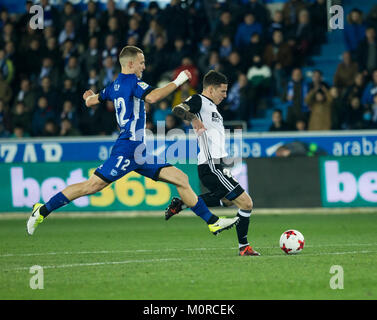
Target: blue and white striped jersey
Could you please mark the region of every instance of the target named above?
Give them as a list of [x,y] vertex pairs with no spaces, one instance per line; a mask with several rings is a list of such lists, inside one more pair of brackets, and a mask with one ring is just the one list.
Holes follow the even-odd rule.
[[139,80],[135,74],[126,74],[120,73],[116,79],[99,93],[99,101],[109,100],[113,101],[115,109],[117,122],[120,128],[119,139],[128,139],[136,141],[144,141],[146,120],[144,104],[144,98],[154,88],[146,83]]

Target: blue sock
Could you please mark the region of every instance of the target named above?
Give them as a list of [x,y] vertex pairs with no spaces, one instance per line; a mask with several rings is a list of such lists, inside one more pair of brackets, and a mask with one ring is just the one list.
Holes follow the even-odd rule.
[[51,212],[69,203],[70,202],[62,192],[59,192],[48,201],[45,205],[46,211],[48,211],[44,214],[41,215],[46,216]]
[[204,220],[207,224],[211,224],[215,223],[218,219],[218,217],[212,214],[209,210],[203,199],[199,196],[198,199],[198,201],[195,206],[190,209],[198,216]]

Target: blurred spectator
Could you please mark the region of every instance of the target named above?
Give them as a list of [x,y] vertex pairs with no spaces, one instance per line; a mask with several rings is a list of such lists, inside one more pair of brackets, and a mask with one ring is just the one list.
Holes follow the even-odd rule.
[[25,54],[28,58],[23,61],[23,67],[20,71],[26,75],[33,80],[37,78],[39,74],[42,58],[40,52],[40,42],[36,39],[32,39],[30,43],[29,47]]
[[[252,115],[255,116],[257,112],[260,107],[261,98],[265,97],[268,93],[270,86],[272,73],[270,68],[265,64],[263,62],[260,56],[257,55],[253,57],[253,65],[247,72],[247,77],[249,85],[249,90],[250,100],[254,106],[252,111]],[[247,114],[244,119],[250,119]]]
[[76,36],[75,27],[73,20],[67,20],[64,25],[64,29],[60,32],[58,39],[59,46],[60,45],[61,45],[68,39],[75,41]]
[[15,126],[13,129],[13,134],[12,132],[11,138],[16,138],[20,139],[21,138],[30,137],[30,134],[26,132],[25,131],[23,127],[19,126]]
[[312,76],[312,81],[309,85],[309,90],[313,89],[318,90],[322,88],[324,86],[329,89],[329,85],[323,80],[323,75],[321,70],[316,69],[316,70],[313,71]]
[[37,92],[37,98],[42,97],[40,96],[46,97],[49,106],[51,106],[55,111],[59,109],[59,93],[51,84],[51,80],[48,76],[42,78],[41,85],[38,87]]
[[219,53],[215,50],[211,52],[208,58],[208,61],[207,59],[203,59],[198,61],[198,66],[201,73],[202,74],[206,74],[208,71],[213,70],[220,71],[220,70],[222,67],[220,60]]
[[173,78],[176,78],[179,74],[180,72],[184,70],[188,70],[191,74],[192,77],[190,81],[189,82],[190,84],[194,89],[197,88],[199,81],[199,73],[197,68],[194,64],[191,58],[187,57],[186,57],[182,59],[182,61],[181,65],[176,68],[173,73]]
[[184,57],[186,57],[190,55],[190,53],[184,42],[183,38],[179,37],[177,37],[174,41],[174,47],[169,54],[169,69],[172,70],[178,67],[181,63]]
[[98,45],[102,45],[103,39],[103,35],[104,35],[101,31],[100,25],[97,19],[95,18],[89,18],[87,30],[84,35],[82,35],[84,45],[87,47],[91,38],[95,37],[98,41]]
[[377,4],[373,6],[368,15],[366,19],[366,24],[371,27],[373,27],[377,32]]
[[335,73],[333,82],[336,87],[340,90],[341,94],[342,94],[345,89],[353,84],[356,75],[358,71],[358,66],[357,62],[353,62],[352,59],[351,54],[348,50],[343,53],[343,60],[338,66]]
[[102,63],[105,63],[105,61],[107,57],[111,57],[113,61],[114,65],[118,62],[118,48],[116,44],[115,37],[112,35],[110,34],[106,36],[105,41],[105,47],[101,54],[102,56]]
[[41,4],[43,8],[44,18],[43,16],[44,22],[44,26],[47,27],[54,25],[59,25],[60,21],[59,16],[60,18],[60,13],[54,6],[50,5],[50,1],[48,0],[40,0],[40,4]]
[[116,17],[110,17],[108,21],[108,29],[107,34],[113,36],[114,38],[114,43],[118,46],[122,46],[124,43],[123,34],[122,30],[120,30],[118,21]]
[[67,118],[66,118],[62,120],[61,125],[59,136],[79,136],[80,134],[80,132],[74,127],[72,125],[71,121]]
[[180,0],[171,0],[170,2],[161,13],[160,20],[166,31],[167,35],[167,39],[169,44],[173,44],[172,43],[176,37],[180,37],[185,38],[186,34],[186,29],[187,25],[186,14],[185,10],[182,7]]
[[0,35],[0,44],[3,48],[7,42],[17,42],[18,40],[18,38],[14,28],[14,25],[11,23],[6,23],[4,26]]
[[68,1],[64,3],[63,11],[60,14],[60,20],[61,26],[65,26],[66,22],[69,20],[71,20],[72,21],[75,28],[79,28],[80,24],[80,15],[76,12],[74,7],[72,3]]
[[102,110],[100,105],[95,105],[90,108],[86,108],[82,109],[82,113],[80,119],[79,125],[79,129],[83,135],[99,135],[102,130]]
[[32,119],[31,112],[28,112],[23,102],[21,102],[23,101],[17,102],[13,110],[12,119],[12,124],[14,128],[19,127],[23,128],[24,133],[26,133],[30,134],[31,130],[31,121]]
[[102,30],[106,30],[107,25],[110,17],[116,17],[119,24],[119,26],[121,30],[125,30],[127,24],[126,23],[126,17],[124,13],[120,10],[116,8],[115,1],[113,0],[108,0],[106,6],[106,10],[102,11],[101,17],[100,20],[100,25]]
[[89,0],[87,4],[87,9],[82,11],[81,14],[81,22],[80,33],[83,34],[87,34],[89,29],[88,24],[89,24],[89,20],[93,18],[96,22],[100,20],[100,13],[98,12],[96,2],[92,1],[94,0]]
[[371,107],[371,120],[373,124],[373,128],[377,129],[377,94],[375,94],[373,98],[373,103]]
[[295,37],[295,46],[298,53],[299,65],[303,65],[306,61],[306,56],[310,55],[311,53],[313,42],[313,27],[310,21],[309,10],[304,9],[299,12],[297,26],[289,32],[292,38]]
[[166,38],[166,33],[165,31],[157,21],[157,20],[154,19],[149,22],[149,28],[145,34],[143,38],[142,44],[143,44],[145,50],[148,51],[155,45],[155,43],[157,36],[161,36],[165,38]]
[[250,67],[252,64],[252,58],[256,55],[263,56],[264,50],[265,49],[264,45],[261,41],[261,37],[259,34],[255,33],[251,36],[249,43],[243,48],[241,52],[243,61],[244,61],[246,67]]
[[76,108],[70,100],[65,100],[63,104],[62,111],[60,114],[60,121],[63,121],[64,119],[68,119],[71,123],[72,126],[76,128],[78,125],[78,118],[76,112]]
[[229,88],[230,87],[237,81],[239,71],[243,72],[244,70],[243,66],[242,65],[241,58],[238,52],[237,51],[233,51],[228,57],[227,61],[225,62],[224,63],[222,72],[227,76]]
[[64,73],[65,77],[70,79],[74,82],[72,83],[76,86],[78,86],[83,83],[82,82],[82,71],[79,63],[78,62],[78,58],[75,56],[71,56],[68,61],[68,63],[64,69]]
[[284,25],[283,17],[283,13],[281,10],[277,10],[273,12],[272,20],[268,28],[268,40],[272,40],[272,36],[274,32],[274,31],[278,30],[282,32],[283,34],[284,35],[286,31]]
[[58,129],[56,124],[54,120],[52,119],[48,119],[45,123],[43,132],[43,136],[50,137],[57,136],[58,134]]
[[354,7],[347,17],[347,22],[344,28],[344,37],[345,41],[346,49],[352,53],[350,54],[354,54],[359,44],[363,39],[365,35],[366,28],[363,20],[362,11]]
[[332,97],[327,89],[324,85],[319,88],[314,88],[310,90],[305,99],[305,101],[311,111],[310,114],[308,126],[308,130],[330,130],[332,125],[331,121],[331,117]]
[[172,106],[175,106],[183,102],[188,98],[193,95],[196,94],[196,90],[191,86],[189,82],[185,82],[179,89],[175,91],[173,97]]
[[215,28],[212,34],[212,38],[216,45],[219,45],[223,37],[228,37],[231,39],[233,39],[236,33],[237,28],[235,24],[232,20],[232,16],[230,12],[229,11],[225,11],[221,13],[220,17],[215,26]]
[[67,39],[64,43],[61,50],[62,54],[63,62],[63,69],[67,66],[69,59],[74,56],[78,56],[78,55],[74,42],[69,39]]
[[93,69],[98,69],[102,60],[101,57],[98,44],[98,38],[96,37],[92,37],[91,39],[90,37],[88,49],[84,52],[81,59],[86,71],[88,72]]
[[73,82],[71,79],[67,78],[65,78],[63,82],[63,86],[62,90],[60,94],[60,101],[64,102],[64,101],[68,100],[72,101],[72,104],[75,105],[79,105],[79,100],[81,103],[81,94],[80,97],[76,86],[74,86]]
[[60,79],[59,70],[55,67],[54,66],[54,62],[51,57],[44,57],[42,61],[42,66],[40,70],[39,77],[38,76],[39,83],[41,83],[43,78],[47,77],[50,79],[52,87],[59,87],[60,85]]
[[129,20],[129,24],[126,38],[127,42],[129,40],[127,39],[134,38],[137,42],[138,43],[142,41],[141,36],[141,30],[139,22],[136,18],[132,18]]
[[277,30],[273,32],[272,39],[272,43],[268,44],[265,49],[263,58],[265,62],[271,69],[273,73],[275,88],[275,92],[280,96],[282,93],[283,87],[283,83],[286,77],[288,71],[292,64],[292,54],[290,46],[286,43],[284,43],[283,34],[281,30]]
[[101,132],[99,133],[106,135],[110,135],[117,131],[117,123],[114,118],[114,114],[115,110],[114,105],[112,101],[106,101],[104,111],[103,109],[101,117],[102,121]]
[[296,121],[295,126],[295,130],[298,131],[306,131],[307,129],[307,125],[306,120],[302,118],[298,118]]
[[3,79],[3,75],[4,74],[0,73],[0,100],[4,101],[7,105],[9,103],[12,97],[12,90],[7,81]]
[[275,109],[272,114],[272,123],[269,129],[270,132],[281,131],[286,131],[290,129],[283,119],[282,112],[280,109]]
[[260,23],[256,22],[255,16],[251,13],[246,13],[244,17],[244,22],[243,22],[238,26],[237,31],[235,37],[235,43],[236,47],[241,48],[247,45],[250,41],[251,36],[255,33],[262,34],[262,27]]
[[357,50],[357,60],[359,64],[359,70],[363,72],[366,75],[371,75],[372,71],[377,68],[377,47],[376,30],[371,27],[366,28],[365,37],[359,44]]
[[368,105],[372,104],[373,100],[373,96],[377,93],[377,69],[372,72],[372,81],[368,84],[364,90],[361,101],[363,105]]
[[351,130],[358,129],[363,129],[364,127],[364,109],[358,97],[355,96],[351,98],[349,103],[347,104],[346,111],[342,126],[343,129]]
[[56,116],[54,112],[52,107],[48,105],[48,101],[46,97],[42,96],[38,99],[37,106],[37,108],[33,114],[32,121],[32,132],[33,136],[43,136],[45,132],[45,125],[48,120],[54,120]]
[[111,57],[109,56],[105,59],[103,67],[100,72],[99,77],[99,85],[103,87],[104,87],[110,84],[114,80],[116,76],[119,72],[119,68],[116,67]]
[[290,81],[288,82],[285,96],[285,100],[291,103],[288,109],[287,120],[288,125],[292,128],[295,128],[295,126],[297,119],[304,119],[307,123],[309,116],[310,111],[304,100],[309,90],[309,86],[302,77],[302,73],[300,68],[295,68],[292,72],[292,76]]
[[32,112],[35,105],[35,102],[37,98],[37,95],[34,89],[31,88],[30,80],[27,78],[21,80],[20,86],[20,90],[18,92],[15,96],[15,103],[19,102],[23,102],[24,105],[27,112]]
[[245,120],[241,115],[249,113],[246,109],[250,107],[248,96],[248,81],[246,75],[243,73],[239,73],[237,81],[231,86],[227,96],[226,101],[225,107],[223,110],[223,115],[224,119],[231,120]]
[[249,0],[244,6],[244,10],[253,14],[256,19],[256,21],[260,23],[263,28],[266,28],[268,24],[270,17],[270,13],[265,6],[265,5],[260,3],[259,0]]
[[327,12],[327,5],[326,0],[316,0],[309,6],[308,10],[310,13],[310,19],[313,26],[315,26],[314,31],[313,39],[313,43],[317,45],[320,45],[326,41],[327,23],[328,25],[327,19],[328,21]]
[[99,77],[97,73],[97,70],[95,69],[91,69],[89,72],[89,76],[87,84],[89,85],[87,86],[98,86],[99,82]]
[[180,127],[177,118],[172,114],[168,114],[167,116],[166,114],[165,123],[166,133],[173,129],[179,129]]
[[342,129],[341,128],[342,119],[343,117],[345,112],[344,107],[344,101],[341,96],[337,87],[334,86],[330,88],[329,92],[332,98],[331,113],[331,129],[336,130]]
[[349,97],[356,96],[357,96],[361,99],[362,96],[365,88],[365,79],[363,73],[357,73],[355,77],[353,79],[353,84],[346,89],[343,96],[345,101],[347,101]]
[[50,37],[52,38],[47,39],[46,46],[44,53],[45,58],[47,56],[51,58],[55,63],[55,64],[59,68],[62,62],[61,59],[61,55],[58,47],[57,46],[57,41],[55,37]]
[[157,124],[158,121],[165,121],[167,115],[171,113],[171,111],[172,110],[168,109],[168,104],[167,100],[163,100],[158,103],[158,108],[154,111],[153,116],[153,123],[156,124]]
[[289,1],[285,2],[282,10],[283,14],[284,21],[284,25],[289,29],[295,28],[296,25],[298,21],[298,13],[302,10],[306,8],[306,4],[304,1],[300,0],[287,0]]
[[165,40],[163,36],[157,36],[156,40],[155,45],[147,56],[146,59],[148,62],[146,66],[146,69],[143,75],[143,79],[147,82],[153,83],[157,83],[163,73],[167,71],[169,66],[169,52],[166,47]]
[[9,132],[11,128],[11,120],[9,112],[9,108],[6,102],[0,98],[0,137],[5,137],[9,136]]
[[219,54],[221,59],[227,59],[230,54],[233,50],[232,42],[230,37],[229,37],[226,36],[221,39],[221,44],[219,50]]

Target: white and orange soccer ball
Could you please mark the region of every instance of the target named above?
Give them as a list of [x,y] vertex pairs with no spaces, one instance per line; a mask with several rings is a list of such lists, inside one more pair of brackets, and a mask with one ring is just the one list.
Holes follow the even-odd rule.
[[280,240],[280,248],[287,254],[295,254],[299,253],[303,250],[305,242],[304,236],[299,231],[295,230],[287,230],[281,235]]

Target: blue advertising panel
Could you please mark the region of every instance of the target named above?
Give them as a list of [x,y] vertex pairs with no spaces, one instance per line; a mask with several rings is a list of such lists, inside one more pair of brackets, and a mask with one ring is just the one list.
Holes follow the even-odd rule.
[[[228,153],[234,157],[247,158],[276,157],[280,149],[282,155],[299,156],[325,155],[332,156],[368,156],[377,155],[377,130],[371,131],[356,131],[309,133],[263,133],[259,134],[251,133],[243,134],[235,138],[228,136],[227,143]],[[14,139],[0,139],[0,163],[27,162],[101,161],[106,160],[111,152],[111,148],[116,138],[110,137],[78,138],[58,138],[38,139],[34,138],[18,140]],[[188,160],[195,164],[198,148],[196,138],[192,136],[168,136],[150,137],[146,140],[148,152],[170,160]]]

